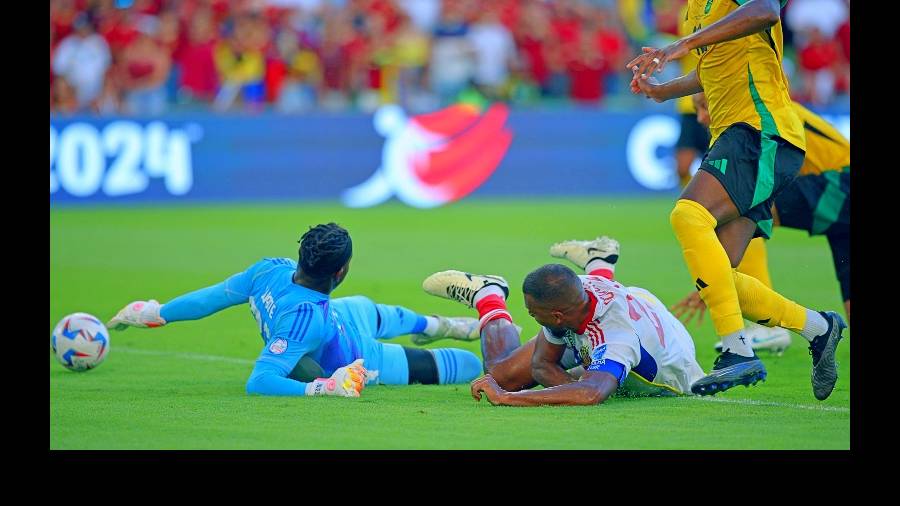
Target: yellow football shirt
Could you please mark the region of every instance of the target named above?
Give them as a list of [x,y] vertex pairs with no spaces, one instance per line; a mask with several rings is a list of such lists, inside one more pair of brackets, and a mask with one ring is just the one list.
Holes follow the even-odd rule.
[[[794,110],[790,96],[788,83],[782,69],[783,45],[782,25],[780,21],[767,30],[738,39],[697,48],[694,53],[700,58],[697,68],[699,80],[707,97],[711,120],[711,145],[726,128],[737,123],[746,123],[763,133],[763,151],[775,148],[765,142],[768,137],[779,136],[800,149],[806,149],[803,125]],[[688,22],[692,24],[691,32],[696,31],[721,19],[740,7],[746,0],[689,0],[688,11]]]

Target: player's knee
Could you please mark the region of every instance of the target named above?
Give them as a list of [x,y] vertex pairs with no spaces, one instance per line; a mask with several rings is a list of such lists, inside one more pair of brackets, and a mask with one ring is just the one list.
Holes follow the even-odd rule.
[[707,228],[714,229],[716,225],[716,219],[703,206],[696,202],[685,199],[679,199],[670,214],[670,223],[677,236],[701,228]]

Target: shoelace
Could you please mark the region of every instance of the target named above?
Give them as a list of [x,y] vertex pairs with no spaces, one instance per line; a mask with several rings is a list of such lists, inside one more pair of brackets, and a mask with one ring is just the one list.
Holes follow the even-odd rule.
[[[823,350],[824,346],[820,347],[814,343],[820,338],[816,338],[813,342],[810,343],[809,348],[809,353],[813,358],[814,364],[817,364],[821,357]],[[824,343],[826,340],[823,340]]]

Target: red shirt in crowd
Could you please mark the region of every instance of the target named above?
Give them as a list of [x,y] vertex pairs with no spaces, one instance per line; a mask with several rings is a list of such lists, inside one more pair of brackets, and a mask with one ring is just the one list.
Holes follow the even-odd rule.
[[190,90],[197,98],[212,99],[217,92],[219,84],[214,58],[214,50],[217,42],[214,40],[203,43],[188,43],[180,54],[181,75],[179,85]]

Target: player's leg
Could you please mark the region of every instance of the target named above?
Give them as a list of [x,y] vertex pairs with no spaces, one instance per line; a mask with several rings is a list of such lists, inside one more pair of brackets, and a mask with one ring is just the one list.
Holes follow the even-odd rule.
[[415,331],[423,331],[426,324],[422,322],[423,316],[403,307],[377,304],[363,295],[333,299],[331,305],[343,321],[349,322],[360,334],[366,353],[366,367],[379,371],[377,382],[383,384],[410,384],[414,383],[435,384],[466,383],[478,376],[481,370],[481,360],[473,353],[463,349],[446,348],[427,350],[418,350],[387,343],[379,343],[377,339],[409,334]]
[[[766,327],[753,321],[745,320],[745,336],[750,342],[753,350],[767,350],[780,355],[791,343],[790,333],[785,329],[778,327]],[[750,241],[740,263],[737,268],[738,272],[744,273],[761,281],[765,286],[772,288],[771,278],[769,273],[767,256],[766,241],[761,236]],[[721,352],[723,348],[721,340],[714,345],[717,352]]]
[[[705,394],[718,392],[740,384],[748,385],[766,377],[765,368],[745,338],[743,318],[732,269],[739,264],[747,244],[757,229],[767,236],[771,226],[771,197],[773,192],[782,187],[784,178],[776,178],[774,150],[778,148],[776,140],[740,123],[723,131],[704,159],[700,169],[685,189],[669,217],[694,283],[709,310],[718,336],[722,339],[725,350],[717,359],[711,374],[694,385],[694,392]],[[792,179],[802,163],[804,152],[794,149],[798,157],[781,170]]]
[[[752,235],[769,236],[771,232],[773,199],[792,181],[803,160],[803,152],[781,140],[739,125],[728,129],[717,141],[701,166],[702,171],[692,180],[672,214],[672,222],[690,270],[695,277],[698,290],[709,308],[725,350],[717,360],[712,372],[693,386],[694,393],[711,394],[741,384],[753,383],[765,377],[765,370],[747,341],[741,315],[768,326],[776,325],[799,333],[812,343],[814,360],[813,377],[814,393],[819,400],[829,396],[838,375],[832,356],[846,326],[836,312],[820,313],[803,307],[785,298],[751,277],[735,271],[729,272],[731,280],[723,276],[726,263],[737,266]],[[711,225],[716,231],[720,250],[709,239],[708,229]],[[757,165],[748,164],[746,160],[756,160]],[[738,313],[734,314],[735,304],[736,297]],[[761,137],[762,145],[754,144]]]
[[832,252],[835,270],[841,289],[841,295],[844,302],[846,314],[849,320],[849,279],[850,275],[849,252],[850,217],[850,166],[837,170],[827,171],[820,174],[812,174],[799,177],[778,196],[775,201],[782,226],[808,231],[810,235],[825,235],[828,239]]
[[453,270],[434,273],[423,281],[423,289],[429,294],[457,301],[477,310],[479,314],[482,356],[484,357],[484,371],[493,376],[503,388],[512,391],[530,387],[535,384],[531,374],[531,356],[533,352],[533,341],[520,348],[520,329],[512,323],[512,318],[507,309],[505,300],[509,293],[508,284],[502,277],[477,275]]
[[[754,384],[766,376],[765,368],[743,336],[744,323],[732,273],[732,260],[739,261],[741,241],[745,247],[750,238],[740,235],[743,230],[737,227],[725,229],[732,249],[730,256],[717,235],[717,229],[737,219],[740,214],[722,184],[702,166],[690,182],[670,215],[670,222],[682,249],[683,256],[700,295],[709,309],[718,336],[723,340],[725,351],[717,358],[711,374],[697,382],[692,389],[695,393],[706,394],[725,390],[739,384]],[[715,154],[715,145],[706,159]]]
[[850,318],[850,242],[849,225],[848,230],[844,231],[828,233],[826,236],[832,251],[832,256],[836,275],[839,282],[842,299],[844,301],[845,313],[849,322]]
[[470,317],[447,317],[436,315],[423,315],[405,307],[377,303],[363,296],[351,296],[332,300],[336,307],[346,307],[345,311],[354,313],[354,318],[364,323],[367,327],[371,327],[371,333],[377,339],[388,339],[409,334],[414,344],[420,345],[447,338],[469,341],[478,339],[477,329],[478,320]]
[[747,247],[742,260],[737,267],[738,271],[760,280],[766,286],[773,288],[773,286],[768,266],[768,257],[767,253],[766,240],[761,237],[758,237],[751,240]]
[[554,244],[550,248],[550,255],[557,258],[566,258],[590,275],[601,276],[611,280],[615,277],[615,266],[619,256],[620,246],[617,240],[606,236],[602,236],[590,241],[566,241]]
[[376,342],[381,351],[381,358],[377,383],[382,384],[398,385],[419,384],[458,384],[470,382],[481,374],[482,365],[480,360],[475,354],[465,350],[450,348],[424,349],[405,347],[396,344]]

